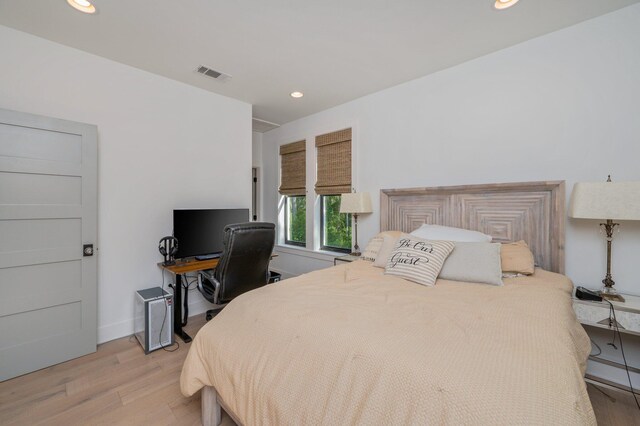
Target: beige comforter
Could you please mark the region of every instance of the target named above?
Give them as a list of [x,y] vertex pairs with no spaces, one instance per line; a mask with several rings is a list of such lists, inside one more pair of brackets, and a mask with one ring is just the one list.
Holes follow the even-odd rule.
[[473,425],[595,425],[595,419],[582,376],[590,347],[588,337],[576,319],[571,306],[571,283],[566,277],[537,269],[533,276],[505,280],[505,287],[438,280],[436,287],[425,287],[390,275],[362,260],[272,284],[238,297],[196,335],[185,362],[181,378],[182,393],[189,396],[204,386],[214,386],[231,411],[246,425],[419,425],[434,424]]

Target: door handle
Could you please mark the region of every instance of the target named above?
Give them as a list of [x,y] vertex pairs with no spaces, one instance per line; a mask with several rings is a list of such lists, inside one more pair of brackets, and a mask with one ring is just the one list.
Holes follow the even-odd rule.
[[93,256],[94,252],[94,249],[93,244],[84,244],[83,247],[83,257]]

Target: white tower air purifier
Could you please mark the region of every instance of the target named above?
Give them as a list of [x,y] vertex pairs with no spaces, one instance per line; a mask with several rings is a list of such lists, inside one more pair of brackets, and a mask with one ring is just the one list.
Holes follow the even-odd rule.
[[172,310],[173,296],[159,287],[146,289],[137,291],[135,301],[135,335],[142,346],[146,354],[161,348],[170,346],[174,343],[173,336],[173,323]]

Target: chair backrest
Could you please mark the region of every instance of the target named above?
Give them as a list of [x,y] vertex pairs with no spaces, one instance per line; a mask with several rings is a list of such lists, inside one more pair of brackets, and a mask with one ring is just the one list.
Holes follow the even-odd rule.
[[214,273],[214,277],[220,284],[220,291],[218,297],[219,303],[226,303],[241,294],[267,284],[269,277],[268,267],[275,241],[275,225],[271,223],[257,222],[230,224],[225,227],[223,241],[224,249]]

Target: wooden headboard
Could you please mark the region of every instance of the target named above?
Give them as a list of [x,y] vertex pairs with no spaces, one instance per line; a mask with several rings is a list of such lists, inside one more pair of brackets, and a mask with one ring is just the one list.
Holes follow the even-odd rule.
[[547,270],[564,273],[565,181],[510,183],[381,190],[380,199],[381,231],[390,230],[398,230],[409,233],[426,223],[476,230],[491,235],[496,242],[504,242],[525,240],[534,253],[536,264]]

